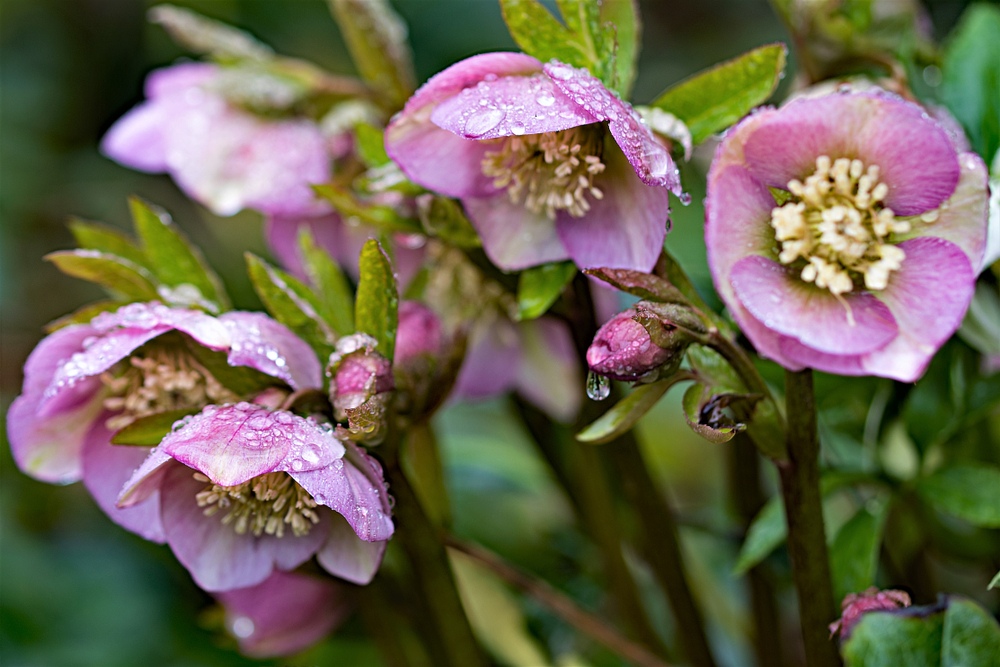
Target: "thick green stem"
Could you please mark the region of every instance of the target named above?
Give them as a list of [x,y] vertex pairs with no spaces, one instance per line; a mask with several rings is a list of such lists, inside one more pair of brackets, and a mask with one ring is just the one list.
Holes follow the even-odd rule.
[[802,634],[808,667],[825,667],[839,665],[840,661],[827,627],[836,617],[824,527],[819,480],[819,447],[812,373],[809,369],[799,372],[786,371],[787,460],[777,462],[788,528],[787,544],[791,561],[793,581],[798,595]]
[[420,588],[421,597],[437,631],[437,642],[427,642],[441,653],[436,659],[439,664],[450,667],[468,667],[485,666],[487,662],[475,639],[463,607],[438,529],[426,516],[409,482],[396,461],[386,463],[387,481],[396,501],[394,512],[397,528],[395,539],[399,541],[409,560],[414,576],[414,584]]

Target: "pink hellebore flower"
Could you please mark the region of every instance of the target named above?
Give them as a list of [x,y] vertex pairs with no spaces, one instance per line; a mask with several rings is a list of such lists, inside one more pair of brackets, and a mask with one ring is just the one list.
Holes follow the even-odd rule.
[[321,369],[310,348],[282,325],[259,313],[229,312],[215,318],[199,311],[167,307],[157,303],[134,303],[96,317],[89,323],[63,327],[45,338],[27,359],[22,394],[12,403],[8,415],[8,434],[14,459],[22,470],[42,481],[60,483],[83,481],[99,505],[114,521],[148,539],[163,542],[163,530],[153,503],[125,511],[114,506],[121,486],[149,452],[149,448],[109,445],[113,432],[140,417],[162,411],[199,408],[210,402],[237,399],[187,352],[185,345],[162,335],[177,331],[201,346],[226,353],[230,365],[252,367],[294,388],[319,386]]
[[500,269],[511,270],[571,258],[582,267],[611,267],[650,270],[662,248],[669,211],[668,192],[681,193],[679,174],[668,152],[632,109],[588,72],[553,61],[547,64],[519,53],[490,53],[467,58],[434,76],[416,92],[386,130],[386,150],[411,180],[434,191],[460,199],[480,235],[487,255]]
[[213,87],[220,74],[220,66],[204,63],[186,63],[154,71],[147,79],[145,89],[147,99],[116,122],[103,139],[101,149],[109,157],[131,168],[154,173],[168,172],[183,191],[217,215],[230,216],[247,207],[272,216],[318,215],[330,211],[328,205],[316,199],[310,185],[328,181],[331,175],[333,146],[315,123],[306,119],[268,120],[232,105]]
[[909,594],[904,591],[891,589],[880,590],[875,587],[870,587],[864,591],[847,595],[842,602],[842,617],[829,625],[831,636],[839,633],[842,641],[848,639],[853,629],[865,614],[874,611],[890,611],[911,606],[911,600]]
[[158,493],[160,517],[167,543],[201,588],[212,592],[259,585],[276,571],[292,570],[315,555],[322,567],[332,574],[359,584],[369,583],[378,568],[387,542],[394,530],[388,496],[380,465],[351,442],[340,440],[331,427],[288,412],[244,402],[220,406],[209,405],[198,414],[178,422],[127,481],[117,501],[120,507],[136,506]]
[[910,382],[920,377],[935,351],[958,327],[969,303],[986,244],[987,168],[975,154],[958,149],[946,129],[916,105],[883,91],[843,92],[795,100],[780,108],[754,113],[729,132],[717,150],[708,181],[706,243],[715,286],[739,325],[761,354],[794,371],[807,367],[845,375],[877,375]]
[[237,639],[241,653],[256,658],[266,658],[287,655],[303,650],[323,639],[344,621],[350,610],[343,585],[328,579],[299,574],[276,571],[262,583],[251,587],[226,591],[215,595],[225,608],[225,620],[228,631]]

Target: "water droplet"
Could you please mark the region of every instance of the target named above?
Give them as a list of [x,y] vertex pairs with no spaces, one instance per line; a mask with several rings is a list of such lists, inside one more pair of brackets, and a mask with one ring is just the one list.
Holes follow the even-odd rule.
[[597,401],[605,400],[610,394],[610,380],[605,376],[597,374],[590,370],[587,375],[586,388],[587,396],[591,399]]
[[231,630],[234,635],[239,638],[245,639],[253,635],[255,631],[255,625],[253,620],[245,616],[241,616],[236,618],[232,621]]
[[304,465],[303,461],[296,459],[291,462],[291,466],[294,471],[301,471]]
[[515,122],[511,124],[510,129],[513,134],[519,136],[524,134],[526,129],[523,123],[519,122]]
[[692,199],[690,194],[686,192],[682,192],[678,197],[679,201],[685,206],[691,205]]
[[302,456],[305,461],[309,463],[315,464],[320,460],[320,456],[315,445],[308,445],[303,451]]
[[506,113],[499,109],[493,108],[488,108],[481,111],[477,111],[466,120],[465,127],[465,132],[468,136],[477,137],[486,133],[493,129],[502,121]]
[[547,91],[544,91],[538,95],[536,99],[537,104],[544,107],[549,107],[553,105],[555,101],[555,97]]

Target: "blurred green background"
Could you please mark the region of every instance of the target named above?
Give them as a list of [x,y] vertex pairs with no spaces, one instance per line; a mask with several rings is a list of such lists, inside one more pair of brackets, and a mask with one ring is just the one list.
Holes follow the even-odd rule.
[[[99,296],[96,288],[65,277],[41,259],[45,253],[73,246],[65,222],[70,215],[127,226],[126,196],[135,193],[168,209],[225,278],[239,308],[258,306],[242,270],[242,251],[264,253],[258,216],[250,213],[220,220],[184,198],[167,177],[133,173],[98,154],[98,141],[115,119],[141,100],[145,74],[185,56],[159,28],[145,23],[145,11],[155,3],[132,0],[4,0],[0,6],[0,287],[3,337],[0,349],[0,397],[4,411],[20,390],[22,363],[40,338],[42,325]],[[212,600],[199,592],[166,548],[149,544],[107,522],[79,485],[61,488],[36,483],[16,470],[5,443],[0,450],[0,663],[6,666],[244,665],[208,610]],[[519,430],[506,421],[507,402],[453,408],[440,418],[459,531],[533,567],[558,569],[559,560],[590,548],[568,523],[566,505]],[[721,627],[714,627],[726,664],[740,665],[746,648],[728,639],[741,622],[739,595],[725,599],[735,542],[718,539],[696,525],[713,521],[726,472],[718,449],[704,445],[678,422],[676,400],[667,402],[643,423],[643,433],[664,444],[648,451],[681,514],[688,517],[687,546],[695,553],[693,578]],[[764,0],[652,0],[640,3],[645,27],[634,101],[641,104],[689,74],[761,44],[788,38]],[[344,46],[323,0],[206,0],[176,3],[248,30],[283,54],[310,59],[335,72],[352,72]],[[397,0],[393,3],[408,22],[419,81],[463,57],[484,51],[513,49],[496,3],[491,0]],[[670,247],[701,286],[709,286],[701,238],[698,174],[705,166],[696,161],[686,175],[696,204],[676,212]],[[364,641],[355,620],[333,641],[301,658],[272,664],[377,664],[378,656]],[[939,36],[953,24],[966,2],[936,2],[928,7]],[[582,580],[560,582],[586,603],[597,594]]]

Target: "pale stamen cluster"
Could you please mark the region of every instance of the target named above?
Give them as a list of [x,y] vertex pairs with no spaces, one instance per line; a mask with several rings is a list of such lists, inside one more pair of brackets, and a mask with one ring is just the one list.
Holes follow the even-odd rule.
[[193,475],[197,481],[208,483],[209,487],[195,495],[199,507],[203,507],[205,516],[212,516],[221,511],[227,512],[222,519],[222,524],[231,525],[236,533],[242,535],[249,532],[256,537],[266,534],[280,538],[284,536],[286,526],[290,526],[293,535],[297,537],[306,535],[319,518],[315,510],[317,503],[305,490],[286,473],[282,472],[267,473],[241,484],[229,487],[217,485],[199,471]]
[[201,407],[210,403],[224,403],[237,401],[238,397],[215,379],[211,373],[184,351],[165,347],[153,347],[143,356],[137,355],[129,358],[127,367],[121,374],[103,373],[101,379],[112,395],[104,401],[104,408],[117,413],[107,420],[107,427],[112,430],[121,429],[141,417],[161,412]]
[[606,169],[601,159],[603,148],[603,136],[593,128],[580,127],[561,131],[521,136],[513,136],[502,139],[497,150],[486,152],[482,162],[483,175],[493,177],[496,188],[506,188],[511,200],[537,213],[543,212],[553,220],[557,211],[565,210],[575,217],[583,217],[592,207],[586,196],[599,200],[603,198],[603,192],[594,185],[594,178]]
[[909,221],[896,218],[894,212],[883,204],[889,186],[879,181],[880,169],[877,165],[866,166],[858,159],[840,158],[834,161],[824,154],[816,159],[816,171],[803,182],[793,178],[787,187],[792,199],[783,205],[772,210],[771,225],[780,244],[779,260],[786,265],[805,259],[800,278],[838,295],[853,291],[859,278],[867,290],[881,290],[887,286],[891,272],[901,268],[905,252],[889,242],[889,235],[907,233],[911,227]]

